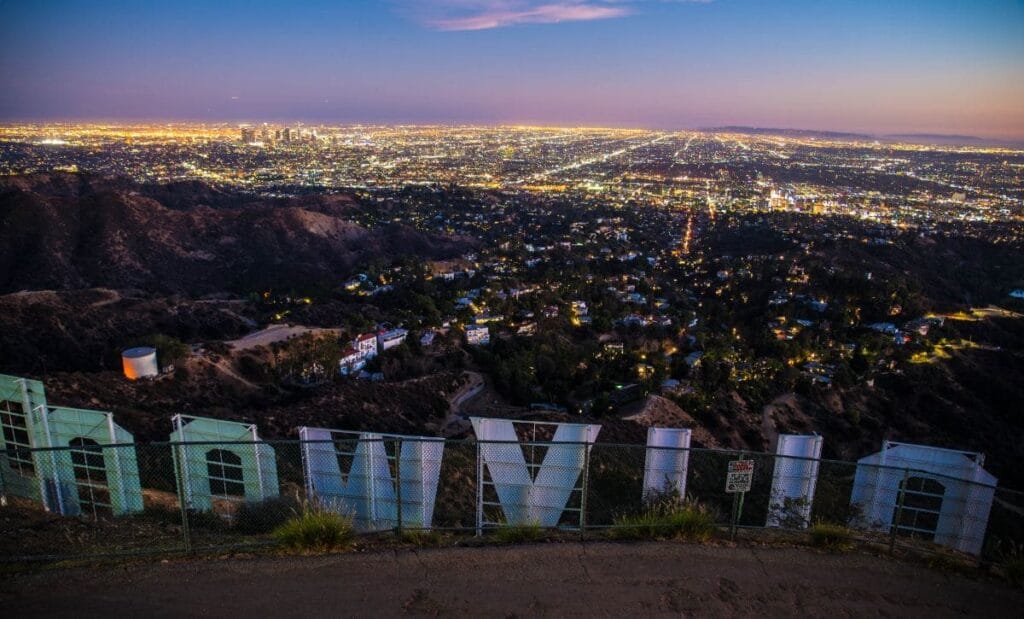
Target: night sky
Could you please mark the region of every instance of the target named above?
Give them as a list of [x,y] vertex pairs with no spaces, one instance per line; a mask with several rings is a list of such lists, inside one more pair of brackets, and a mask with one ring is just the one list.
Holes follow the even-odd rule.
[[1000,138],[1024,139],[1024,2],[1017,0],[718,0],[701,2],[664,0],[348,0],[318,1],[0,0],[0,120],[74,119],[456,123],[518,123],[685,128],[730,124],[843,130],[876,133],[919,132],[968,134]]

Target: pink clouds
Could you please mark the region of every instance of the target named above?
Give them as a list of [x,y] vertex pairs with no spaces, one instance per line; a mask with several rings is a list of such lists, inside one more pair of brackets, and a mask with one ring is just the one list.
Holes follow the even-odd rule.
[[634,14],[634,6],[648,2],[707,4],[714,0],[392,0],[404,14],[430,28],[446,31],[468,31],[492,29],[525,24],[544,24],[611,19]]
[[599,6],[587,4],[563,3],[554,3],[529,7],[519,10],[501,10],[457,18],[435,20],[431,25],[442,30],[480,30],[520,24],[532,24],[554,23],[570,21],[585,21],[625,16],[629,11],[622,7]]
[[625,2],[601,0],[414,0],[399,3],[418,21],[432,28],[448,31],[466,31],[491,29],[523,24],[545,24],[606,19],[626,16],[632,12]]

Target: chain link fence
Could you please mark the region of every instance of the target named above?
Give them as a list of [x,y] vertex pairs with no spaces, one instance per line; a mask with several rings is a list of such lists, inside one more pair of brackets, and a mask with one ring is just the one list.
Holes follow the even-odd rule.
[[[0,558],[15,561],[184,552],[273,545],[272,531],[313,504],[351,517],[357,530],[366,534],[426,530],[482,535],[510,526],[529,526],[598,535],[651,508],[652,497],[674,496],[683,504],[699,504],[725,532],[757,529],[801,532],[819,522],[848,526],[858,538],[896,548],[959,552],[993,562],[1019,550],[1024,540],[1024,493],[932,472],[859,463],[723,450],[559,441],[544,429],[527,427],[510,440],[449,440],[332,431],[306,432],[300,441],[181,442],[107,445],[83,441],[59,448],[33,449],[19,447],[0,452]],[[739,459],[754,463],[748,492],[726,492],[730,463]]]

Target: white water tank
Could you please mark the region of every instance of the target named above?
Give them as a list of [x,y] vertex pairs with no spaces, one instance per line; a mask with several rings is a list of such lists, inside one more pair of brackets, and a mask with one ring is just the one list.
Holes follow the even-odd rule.
[[135,380],[139,378],[155,376],[159,375],[159,367],[157,362],[156,349],[151,347],[135,347],[122,351],[122,358],[124,375],[129,379]]

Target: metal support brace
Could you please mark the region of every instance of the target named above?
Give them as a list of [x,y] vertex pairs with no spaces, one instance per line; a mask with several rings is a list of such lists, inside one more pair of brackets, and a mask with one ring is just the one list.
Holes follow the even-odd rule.
[[397,534],[400,539],[403,531],[402,481],[401,464],[402,443],[402,439],[396,439],[395,448],[396,503],[397,515]]
[[903,481],[900,485],[896,511],[890,531],[889,550],[890,555],[894,554],[897,534],[900,522],[902,521],[902,514],[909,475],[909,469],[904,469]]
[[171,444],[170,448],[172,452],[175,468],[177,475],[177,489],[178,501],[181,514],[182,531],[186,554],[190,554],[191,550],[190,527],[189,522],[185,488],[184,489],[186,469],[184,463],[184,454],[179,455],[178,448],[184,449],[184,445]]

